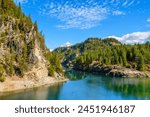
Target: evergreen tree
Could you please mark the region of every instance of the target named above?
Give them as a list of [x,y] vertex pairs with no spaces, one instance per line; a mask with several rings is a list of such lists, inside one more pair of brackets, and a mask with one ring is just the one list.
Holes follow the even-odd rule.
[[3,65],[0,64],[0,82],[4,82],[6,79],[4,76],[5,69],[4,69]]
[[10,66],[9,64],[10,68],[10,75],[14,75],[15,73],[13,65],[15,60],[14,61],[15,57],[14,53],[12,53],[10,60]]
[[116,51],[114,51],[114,61],[111,63],[115,64],[119,64],[119,59],[118,55]]
[[126,53],[124,49],[122,52],[122,56],[123,66],[126,66],[127,64]]
[[1,0],[1,5],[2,9],[5,9],[5,5],[4,1],[6,0]]
[[144,63],[144,59],[142,55],[141,54],[138,56],[137,65],[137,70],[142,71],[146,70],[145,69]]
[[36,22],[35,20],[34,27],[34,28],[37,33],[38,29],[37,20]]

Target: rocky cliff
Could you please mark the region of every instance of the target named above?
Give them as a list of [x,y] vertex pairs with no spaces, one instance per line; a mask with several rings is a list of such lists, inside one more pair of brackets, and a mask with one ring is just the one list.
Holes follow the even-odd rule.
[[148,72],[142,72],[134,69],[128,68],[122,66],[114,65],[101,65],[97,63],[93,64],[88,65],[90,66],[83,66],[85,67],[78,65],[73,66],[73,69],[77,70],[86,71],[98,74],[102,74],[107,76],[116,77],[132,78],[150,78],[150,73]]
[[[29,15],[27,18],[22,11],[21,6],[17,6],[10,0],[0,0],[0,91],[13,91],[11,90],[30,88],[55,82],[63,81],[63,76],[62,74],[55,71],[53,71],[54,73],[53,78],[48,77],[49,73],[49,70],[52,66],[50,62],[50,60],[52,56],[50,52],[45,45],[44,41],[44,37],[41,32],[39,34],[38,29],[37,22],[33,23]],[[48,59],[47,54],[51,55]]]

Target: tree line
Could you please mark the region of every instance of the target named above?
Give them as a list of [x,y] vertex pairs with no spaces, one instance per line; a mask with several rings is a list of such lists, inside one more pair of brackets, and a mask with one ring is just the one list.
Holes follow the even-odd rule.
[[[136,69],[140,71],[144,71],[148,69],[147,66],[148,65],[150,64],[150,43],[148,42],[144,44],[127,45],[123,44],[110,46],[102,46],[102,44],[97,44],[97,42],[93,42],[95,43],[87,43],[89,44],[84,43],[82,46],[84,45],[84,52],[74,60],[74,62],[76,65],[79,64],[85,66],[87,66],[93,63],[93,62],[97,62],[101,65],[119,65],[130,68]],[[105,42],[109,43],[108,40],[109,39],[106,39],[102,41],[102,43]]]
[[145,71],[149,69],[150,69],[150,42],[147,42],[143,44],[136,44],[132,45],[128,44],[123,44],[116,39],[114,38],[108,38],[104,39],[98,38],[89,38],[82,43],[77,44],[70,47],[61,47],[54,50],[56,53],[60,53],[61,54],[63,59],[62,62],[63,64],[67,64],[69,62],[73,63],[73,64],[78,66],[79,65],[85,67],[87,67],[92,64],[97,63],[100,65],[116,65],[125,67],[138,70],[141,71]]

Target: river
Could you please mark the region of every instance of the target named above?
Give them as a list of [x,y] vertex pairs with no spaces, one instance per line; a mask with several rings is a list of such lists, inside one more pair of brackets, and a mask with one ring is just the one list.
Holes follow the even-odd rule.
[[71,80],[66,82],[53,85],[54,86],[44,86],[37,88],[26,90],[19,92],[15,92],[4,94],[5,93],[0,94],[0,99],[3,100],[145,100],[150,99],[150,79],[146,79],[128,78],[116,78],[108,77],[100,75],[96,75],[89,73],[78,71],[71,70],[67,70],[66,75],[66,76]]

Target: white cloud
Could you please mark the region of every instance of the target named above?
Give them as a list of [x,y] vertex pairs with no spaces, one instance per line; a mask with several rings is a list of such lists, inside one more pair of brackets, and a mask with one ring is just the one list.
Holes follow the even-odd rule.
[[14,2],[18,4],[19,3],[23,4],[21,3],[27,3],[29,1],[27,0],[14,0]]
[[[14,0],[14,1],[16,4],[19,4],[20,3],[26,5],[27,3],[28,5],[30,4],[30,5],[35,5],[36,2],[40,0]],[[29,3],[29,4],[28,4]]]
[[150,41],[150,32],[135,32],[133,33],[124,35],[121,37],[113,36],[109,36],[110,39],[110,37],[115,38],[123,43],[127,44],[142,43],[149,41]]
[[150,25],[150,18],[149,18],[145,21],[147,22],[146,27],[148,27],[149,29]]
[[54,49],[49,49],[51,53]]
[[124,12],[117,10],[115,11],[113,11],[113,15],[125,15],[125,12]]
[[[92,7],[83,5],[80,4],[79,7],[77,4],[69,3],[69,1],[68,1],[63,4],[58,4],[51,2],[46,11],[47,13],[53,17],[55,17],[60,20],[61,24],[56,27],[64,28],[62,29],[74,28],[87,29],[92,27],[96,27],[94,26],[99,24],[97,23],[105,18],[108,11],[107,12],[107,8],[103,8],[96,3],[91,6]],[[86,4],[90,4],[89,0]]]
[[131,2],[130,0],[128,6],[130,6],[134,4],[135,0],[131,0]]
[[150,22],[150,18],[149,19],[148,17],[147,22]]
[[69,42],[67,42],[62,45],[60,46],[63,47],[69,47],[73,45]]
[[122,5],[126,7],[128,7],[134,4],[135,2],[135,0],[124,0],[123,4]]
[[57,26],[58,27],[64,29],[74,28],[83,29],[87,29],[92,28],[97,26],[105,19],[109,16],[112,15],[116,15],[116,16],[120,15],[124,15],[127,14],[123,11],[120,11],[120,7],[128,7],[135,3],[135,0],[121,0],[123,1],[117,0],[109,0],[111,1],[105,0],[98,1],[96,0],[83,0],[85,1],[79,0],[61,0],[61,2],[55,1],[53,0],[46,4],[44,8],[41,8],[40,13],[46,15],[50,16],[53,18],[54,18],[58,19],[59,23]]

